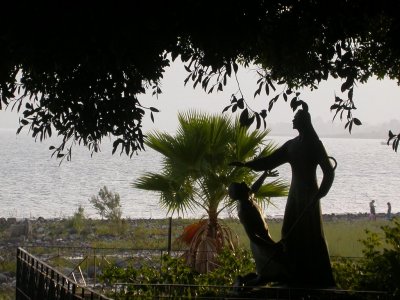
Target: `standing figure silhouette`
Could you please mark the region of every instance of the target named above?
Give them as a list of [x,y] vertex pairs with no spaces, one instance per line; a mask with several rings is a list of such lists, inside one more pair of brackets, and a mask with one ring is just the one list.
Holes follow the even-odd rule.
[[[287,257],[290,277],[288,285],[298,287],[335,287],[328,251],[323,232],[320,204],[320,199],[326,195],[330,189],[334,179],[334,169],[323,145],[313,127],[307,105],[303,101],[303,109],[298,110],[293,119],[293,128],[299,131],[298,136],[286,142],[271,155],[246,162],[235,162],[231,165],[248,167],[256,171],[272,170],[282,164],[289,163],[291,167],[292,175],[291,183],[285,210],[281,235]],[[323,176],[320,186],[318,187],[316,172],[318,166],[320,166]]]

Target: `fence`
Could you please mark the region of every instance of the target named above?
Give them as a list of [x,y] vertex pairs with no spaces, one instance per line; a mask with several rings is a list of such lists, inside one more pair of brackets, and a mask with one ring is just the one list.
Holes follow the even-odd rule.
[[72,280],[68,278],[34,256],[30,254],[22,248],[17,248],[17,266],[16,289],[16,300],[44,300],[48,299],[55,300],[70,300],[91,299],[106,300],[110,299],[88,288],[81,286]]
[[42,261],[54,267],[69,278],[81,285],[97,286],[99,282],[98,275],[102,273],[104,267],[115,264],[120,267],[125,267],[129,265],[139,269],[144,264],[160,267],[163,255],[169,253],[173,256],[181,256],[185,251],[181,250],[153,249],[120,248],[90,247],[58,246],[51,245],[41,246],[33,246],[25,245],[24,249]]

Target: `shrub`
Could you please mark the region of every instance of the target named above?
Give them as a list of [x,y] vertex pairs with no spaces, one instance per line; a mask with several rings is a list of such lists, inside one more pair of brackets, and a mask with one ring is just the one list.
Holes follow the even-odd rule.
[[85,218],[84,209],[80,204],[77,210],[74,214],[71,219],[71,227],[78,233],[80,233],[83,229],[85,225]]
[[[179,289],[180,297],[184,294],[189,296],[195,293],[207,293],[206,289],[201,288],[208,285],[215,286],[232,285],[235,279],[238,275],[243,275],[254,271],[254,263],[248,250],[238,250],[234,251],[227,249],[218,254],[218,260],[219,267],[206,274],[200,274],[188,267],[183,259],[179,257],[171,257],[167,255],[162,257],[161,266],[152,266],[148,264],[138,268],[134,268],[130,266],[126,268],[122,268],[112,265],[103,270],[101,280],[105,283],[111,285],[124,282],[129,283],[122,288],[116,286],[116,290],[112,294],[115,299],[126,299],[127,296],[143,296],[152,297],[156,296],[150,288],[145,285],[152,284],[183,284],[189,287]],[[174,293],[178,291],[174,289],[170,291],[167,287],[166,293],[170,296]],[[199,290],[195,291],[190,285],[198,286]],[[162,293],[162,289],[158,288],[158,296]]]
[[358,261],[353,261],[349,259],[341,259],[333,264],[334,272],[338,286],[345,289],[374,290],[387,291],[398,297],[400,294],[400,219],[393,219],[390,225],[381,226],[384,235],[380,236],[377,233],[366,230],[367,237],[360,242],[363,244],[363,258]]
[[114,193],[108,190],[106,186],[100,189],[97,196],[92,196],[89,201],[94,207],[97,211],[101,218],[112,220],[121,220],[122,212],[120,202],[120,197],[118,193]]

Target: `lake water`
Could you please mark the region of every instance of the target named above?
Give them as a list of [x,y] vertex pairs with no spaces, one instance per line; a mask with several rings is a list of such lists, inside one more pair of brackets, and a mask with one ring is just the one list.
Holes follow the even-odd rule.
[[[96,212],[89,203],[89,197],[97,194],[100,188],[104,186],[120,194],[124,217],[137,218],[164,218],[168,216],[166,210],[159,205],[157,194],[132,188],[130,184],[146,171],[157,172],[160,168],[161,157],[151,149],[129,158],[125,156],[111,155],[111,143],[104,140],[101,152],[91,156],[86,148],[76,146],[73,150],[73,158],[71,162],[64,161],[60,166],[58,160],[52,157],[48,147],[53,144],[57,145],[54,141],[36,142],[29,136],[22,133],[17,136],[13,130],[0,130],[0,167],[1,171],[0,192],[0,217],[35,218],[41,216],[47,218],[71,216],[81,204],[89,217],[97,217]],[[369,201],[373,198],[376,202],[377,213],[385,213],[388,200],[392,205],[392,212],[400,212],[400,203],[398,189],[400,185],[400,153],[396,154],[387,146],[381,144],[381,140],[371,139],[342,139],[331,138],[322,140],[329,155],[334,156],[338,162],[335,181],[329,193],[322,201],[322,213],[356,213],[369,211]],[[268,216],[282,216],[286,198],[277,198],[265,209]],[[290,182],[290,167],[285,165],[277,169],[284,179]],[[287,137],[269,137],[280,145]],[[184,216],[191,217],[201,217],[203,212],[192,212]],[[226,212],[221,216],[225,217],[236,212]]]

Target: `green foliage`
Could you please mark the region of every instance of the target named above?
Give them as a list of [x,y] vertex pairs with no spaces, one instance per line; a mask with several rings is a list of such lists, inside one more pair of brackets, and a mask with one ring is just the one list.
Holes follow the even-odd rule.
[[399,297],[400,293],[400,219],[395,219],[388,225],[382,226],[383,236],[371,231],[366,231],[367,237],[361,241],[364,247],[363,252],[363,257],[358,261],[352,261],[348,259],[342,259],[334,263],[334,270],[336,277],[336,281],[341,288],[368,290],[375,290],[388,291]]
[[[203,286],[208,285],[232,285],[237,275],[253,272],[255,267],[249,251],[245,250],[239,250],[233,251],[227,248],[218,255],[218,265],[220,266],[213,271],[206,274],[199,274],[187,266],[182,258],[174,258],[167,255],[163,256],[160,268],[148,265],[143,265],[140,269],[136,269],[131,266],[124,268],[120,268],[114,265],[110,266],[104,270],[101,276],[101,280],[108,286],[112,286],[116,283],[127,283],[124,289],[119,289],[119,294],[117,299],[126,299],[127,294],[139,296],[140,295],[154,296],[149,288],[144,285],[153,284],[177,284]],[[189,286],[186,290],[180,290],[180,293],[190,294],[194,292]],[[201,290],[196,292],[202,292]]]
[[77,210],[72,217],[70,221],[71,226],[77,233],[81,233],[84,228],[85,224],[85,218],[84,209],[80,204]]
[[120,202],[120,197],[118,193],[114,193],[108,190],[106,186],[100,189],[97,196],[92,196],[89,201],[97,211],[101,217],[103,220],[103,218],[115,221],[121,220],[122,212]]
[[255,271],[255,264],[250,251],[242,248],[239,248],[234,251],[227,249],[218,254],[217,260],[218,268],[208,273],[199,275],[196,281],[196,284],[201,285],[218,285],[227,286],[232,285],[238,275],[243,275]]
[[[189,111],[178,115],[179,127],[175,135],[159,132],[150,133],[146,140],[146,145],[163,155],[163,168],[160,173],[146,173],[132,185],[137,188],[159,192],[161,204],[170,211],[181,213],[194,208],[205,210],[211,219],[215,219],[224,207],[236,205],[227,196],[227,188],[231,183],[244,181],[250,184],[254,179],[256,174],[244,168],[234,168],[228,164],[233,161],[244,161],[259,155],[269,155],[275,148],[272,143],[265,143],[265,139],[269,131],[251,131],[247,128],[241,127],[239,121],[232,122],[229,117]],[[262,189],[264,198],[282,196],[286,195],[287,186],[278,180],[264,184]]]

